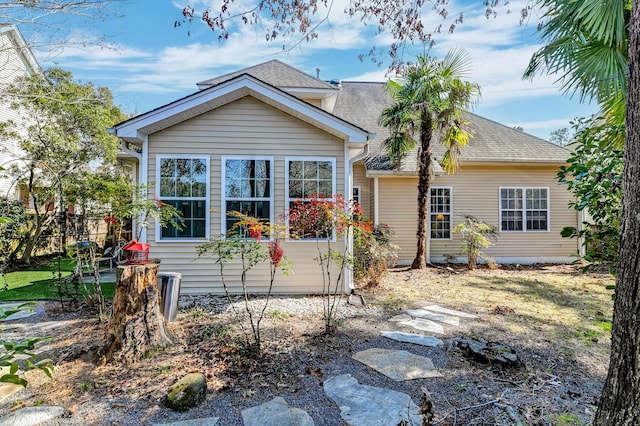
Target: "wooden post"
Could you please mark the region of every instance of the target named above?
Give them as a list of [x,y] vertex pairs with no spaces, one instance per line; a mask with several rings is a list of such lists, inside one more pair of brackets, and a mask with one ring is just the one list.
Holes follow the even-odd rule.
[[159,300],[160,296],[156,281],[158,264],[147,264],[143,265],[121,265],[117,267],[117,280],[113,302],[113,312],[107,328],[105,343],[100,352],[102,364],[114,361],[120,361],[128,364],[135,363],[151,351],[162,349],[172,344],[173,340],[166,327],[166,322],[160,311]]

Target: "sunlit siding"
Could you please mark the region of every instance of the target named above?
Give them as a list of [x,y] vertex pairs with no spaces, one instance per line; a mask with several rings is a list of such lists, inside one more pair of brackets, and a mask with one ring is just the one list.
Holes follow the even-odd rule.
[[[276,222],[285,211],[285,157],[299,156],[312,157],[332,157],[336,159],[336,188],[338,193],[344,193],[344,144],[341,140],[286,114],[251,97],[246,97],[239,100],[149,136],[149,182],[154,183],[156,179],[156,156],[160,154],[172,155],[177,154],[210,156],[210,220],[212,237],[221,233],[222,188],[220,183],[222,178],[222,156],[242,155],[247,156],[274,156],[274,211]],[[196,250],[197,242],[155,242],[155,229],[149,229],[148,241],[152,244],[152,257],[161,259],[161,271],[179,272],[183,274],[182,294],[212,293],[223,293],[218,266],[211,260],[197,258]],[[317,257],[317,245],[311,242],[293,241],[284,244],[286,256],[292,261],[295,274],[287,277],[278,275],[274,289],[278,293],[317,293],[323,289],[319,266],[313,259]],[[269,282],[267,269],[249,274],[248,280],[249,292],[266,292]],[[238,265],[228,265],[225,274],[232,291],[238,292],[241,288],[238,279],[240,275]],[[343,246],[339,243],[334,243],[334,249]]]
[[[32,70],[26,61],[21,56],[10,32],[0,32],[0,123],[10,120],[21,122],[19,114],[12,108],[5,95],[3,95],[7,85],[13,82],[18,78],[28,76],[32,74]],[[7,169],[20,157],[22,152],[14,140],[4,140],[0,142],[0,165]],[[7,196],[11,198],[15,197],[16,191],[14,179],[8,178],[0,177],[0,197]]]
[[[449,186],[453,188],[453,226],[463,221],[461,215],[468,214],[499,228],[499,188],[512,186],[527,187],[549,187],[550,211],[550,231],[537,232],[501,232],[495,245],[485,250],[485,253],[501,262],[560,262],[570,260],[570,256],[577,251],[578,245],[575,239],[561,238],[560,233],[565,226],[577,226],[578,217],[575,211],[567,207],[570,195],[565,186],[559,185],[555,179],[557,167],[553,166],[512,165],[508,166],[480,166],[464,165],[456,175],[437,176],[433,182],[434,186]],[[415,253],[416,240],[415,235],[417,217],[415,204],[417,192],[415,179],[380,179],[380,221],[391,225],[397,235],[396,239],[401,249],[400,263],[410,263]],[[452,240],[434,240],[430,241],[431,259],[435,261],[442,261],[448,255],[459,255],[462,240],[459,234],[453,234]],[[412,201],[402,201],[403,196]]]
[[362,209],[364,217],[373,220],[373,213],[372,202],[373,198],[372,187],[372,179],[367,178],[365,168],[363,164],[355,164],[353,167],[353,186],[360,186],[360,205]]
[[394,234],[394,242],[399,245],[398,263],[403,264],[411,263],[416,254],[417,204],[417,178],[380,178],[378,191],[379,201],[379,223],[389,226]]

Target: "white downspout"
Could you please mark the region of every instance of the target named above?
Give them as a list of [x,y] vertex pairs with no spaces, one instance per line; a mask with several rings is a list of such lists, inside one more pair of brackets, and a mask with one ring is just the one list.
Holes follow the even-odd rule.
[[[145,188],[143,192],[143,197],[148,197],[148,157],[148,135],[144,135],[142,149],[140,165],[139,184]],[[141,242],[147,243],[147,230],[145,227],[141,232]]]
[[[353,166],[355,162],[364,158],[368,153],[368,145],[365,145],[362,150],[351,158],[349,158],[349,149],[346,143],[345,145],[345,164],[349,165],[345,169],[345,200],[351,200],[353,193]],[[351,294],[355,288],[354,281],[353,267],[348,266],[346,271],[343,290],[345,294]],[[347,252],[349,255],[353,255],[353,229],[350,228],[345,238],[345,243]]]
[[379,217],[379,178],[375,176],[374,181],[374,225],[377,226],[380,224]]

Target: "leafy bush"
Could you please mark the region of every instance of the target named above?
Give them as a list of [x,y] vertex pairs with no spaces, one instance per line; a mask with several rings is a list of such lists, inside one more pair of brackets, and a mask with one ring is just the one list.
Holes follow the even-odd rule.
[[350,231],[361,233],[361,238],[370,238],[371,228],[370,222],[362,219],[362,213],[357,203],[346,201],[342,195],[338,194],[329,199],[320,194],[314,194],[308,201],[296,201],[289,210],[288,217],[293,236],[309,239],[316,242],[318,255],[315,259],[321,267],[323,284],[323,319],[325,323],[325,333],[332,333],[338,324],[337,319],[337,309],[341,289],[344,288],[345,278],[349,268],[354,266],[354,258],[351,254],[347,244],[340,243],[338,250],[332,242],[335,236],[348,236]]
[[[19,365],[16,358],[27,355],[25,362],[28,369],[32,369],[37,368],[44,372],[48,377],[52,378],[53,366],[50,359],[44,359],[34,363],[35,355],[29,352],[40,342],[49,339],[45,337],[32,337],[16,342],[5,340],[0,338],[0,344],[4,349],[0,354],[0,367],[8,367],[9,371],[0,377],[0,382],[17,384],[23,386],[27,386],[27,381],[18,375]],[[25,310],[32,309],[37,304],[34,302],[27,302],[14,309],[8,309],[0,308],[0,319],[4,319],[13,314]]]
[[370,285],[377,285],[382,275],[386,270],[388,266],[397,260],[397,254],[400,247],[392,242],[393,232],[389,226],[385,224],[376,225],[370,232],[364,232],[359,228],[354,228],[354,253],[355,257],[354,268],[354,275],[356,279],[365,280]]
[[585,271],[595,265],[605,265],[614,273],[618,258],[618,241],[620,232],[622,187],[623,151],[608,143],[612,138],[624,130],[614,125],[590,119],[578,120],[574,127],[577,131],[571,146],[573,153],[567,160],[569,166],[562,166],[558,174],[558,181],[567,185],[576,199],[568,204],[576,210],[588,212],[590,219],[583,223],[583,228],[567,227],[562,230],[562,236],[570,238],[582,238],[586,253],[581,258],[586,262]]
[[[226,235],[215,238],[204,244],[197,246],[198,256],[212,256],[215,263],[219,265],[220,276],[226,296],[244,334],[246,347],[252,355],[260,356],[261,352],[261,323],[270,300],[278,268],[285,274],[289,274],[291,263],[286,259],[281,243],[284,227],[263,222],[256,218],[236,212],[228,213],[238,219]],[[247,284],[247,275],[254,267],[265,262],[269,262],[269,284],[266,298],[262,306],[254,310],[250,303],[255,298],[249,295]],[[236,308],[231,297],[225,272],[225,268],[228,263],[235,261],[240,262],[241,280],[245,312],[249,320],[250,333],[242,322],[240,313]],[[265,243],[261,240],[265,235],[269,235],[269,241]]]
[[463,215],[465,220],[452,229],[453,232],[462,234],[463,242],[461,249],[461,253],[467,255],[468,259],[468,268],[473,270],[476,266],[478,257],[489,261],[493,260],[483,254],[482,249],[487,248],[497,239],[497,228],[469,215]]

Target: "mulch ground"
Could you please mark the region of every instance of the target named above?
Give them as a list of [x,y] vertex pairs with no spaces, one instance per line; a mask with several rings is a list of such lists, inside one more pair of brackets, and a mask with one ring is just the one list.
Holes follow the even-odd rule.
[[[169,328],[178,341],[175,345],[132,366],[110,365],[97,367],[94,363],[95,351],[101,343],[105,325],[84,309],[63,309],[55,302],[46,302],[46,318],[33,319],[67,321],[68,326],[57,328],[53,343],[42,354],[56,361],[55,376],[51,381],[39,372],[28,372],[29,387],[0,405],[0,415],[24,406],[45,404],[63,406],[68,410],[62,424],[147,424],[203,417],[220,416],[220,425],[242,424],[240,411],[282,395],[290,405],[307,410],[317,425],[342,425],[338,407],[323,393],[322,383],[325,378],[348,372],[363,384],[393,389],[409,394],[417,404],[425,395],[433,405],[434,425],[510,425],[519,421],[532,425],[568,424],[590,424],[606,374],[609,341],[606,332],[594,337],[582,328],[585,335],[568,338],[545,312],[537,316],[525,310],[524,302],[536,303],[536,298],[519,290],[513,290],[515,296],[498,303],[474,291],[497,292],[493,280],[482,289],[473,280],[487,281],[497,273],[487,270],[471,273],[430,269],[416,272],[408,279],[404,270],[393,270],[377,285],[359,291],[374,308],[349,309],[334,334],[323,334],[323,319],[273,304],[263,323],[263,349],[260,359],[247,354],[242,336],[231,315],[212,313],[197,307],[184,312]],[[478,363],[454,347],[429,348],[393,341],[380,336],[379,331],[391,328],[387,319],[405,309],[421,307],[425,303],[434,303],[479,315],[479,320],[463,320],[460,327],[446,327],[445,343],[451,338],[470,336],[508,344],[516,351],[521,361],[515,369]],[[374,347],[406,350],[432,359],[443,378],[395,382],[352,359],[353,353]],[[597,309],[601,316],[611,315],[605,292],[597,294],[600,305],[592,305],[592,286],[611,278],[596,276],[582,278],[573,267],[555,267],[543,270],[531,268],[500,271],[499,277],[506,282],[530,283],[548,273],[567,278],[567,292],[576,293],[577,280],[586,280],[581,293],[557,309],[571,321],[573,313]],[[201,371],[207,376],[209,396],[203,405],[186,413],[173,413],[161,404],[167,388],[186,373]]]

